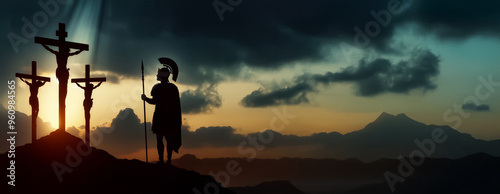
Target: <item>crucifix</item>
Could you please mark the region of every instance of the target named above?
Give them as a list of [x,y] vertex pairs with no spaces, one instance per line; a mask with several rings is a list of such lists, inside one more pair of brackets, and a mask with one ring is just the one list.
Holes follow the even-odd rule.
[[[30,90],[29,104],[31,105],[32,109],[32,143],[36,142],[37,136],[37,126],[36,122],[39,110],[39,103],[37,95],[38,95],[39,88],[45,84],[46,82],[50,82],[50,78],[49,77],[45,77],[37,76],[36,63],[36,61],[32,61],[32,73],[31,75],[27,74],[16,73],[15,76],[18,77],[29,86]],[[26,79],[31,79],[31,83],[25,80]]]
[[[83,104],[84,108],[85,116],[85,141],[86,145],[90,147],[90,110],[93,104],[93,99],[91,98],[92,94],[92,91],[98,87],[104,82],[106,81],[106,77],[94,78],[90,78],[90,65],[87,64],[85,67],[85,78],[79,78],[71,79],[71,83],[76,83],[78,87],[84,89],[84,96],[85,96]],[[84,82],[86,86],[81,86],[78,82]],[[95,86],[90,82],[98,82],[100,83]]]
[[[35,37],[35,43],[41,44],[45,49],[56,55],[57,63],[56,76],[59,81],[59,130],[65,130],[65,102],[67,94],[67,88],[69,76],[69,68],[67,68],[67,62],[69,56],[77,55],[83,51],[88,51],[89,47],[88,44],[84,44],[66,41],[66,38],[68,35],[65,29],[65,23],[59,23],[59,28],[56,32],[56,36],[58,36],[58,39],[51,39],[40,37]],[[59,48],[59,51],[56,51],[47,46],[55,46]],[[71,52],[70,53],[71,49],[78,49],[74,52]]]

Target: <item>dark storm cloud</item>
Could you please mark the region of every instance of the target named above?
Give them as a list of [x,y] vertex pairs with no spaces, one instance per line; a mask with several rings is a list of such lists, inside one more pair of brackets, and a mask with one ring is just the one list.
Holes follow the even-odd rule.
[[[352,1],[348,0],[332,1],[247,1],[224,13],[225,19],[221,23],[211,1],[172,1],[146,0],[144,1],[105,1],[102,17],[98,58],[99,68],[130,76],[139,76],[136,70],[137,63],[142,58],[146,59],[149,65],[157,64],[156,58],[167,55],[178,61],[181,67],[180,82],[190,84],[222,79],[215,72],[221,73],[226,76],[240,69],[242,65],[263,68],[277,68],[291,62],[323,60],[322,48],[328,44],[343,41],[352,44],[356,33],[354,26],[366,32],[366,24],[377,19],[386,19],[382,13],[388,9],[388,3],[392,2],[400,13],[391,15],[387,25],[382,25],[377,36],[371,38],[369,46],[380,50],[392,50],[388,46],[396,27],[409,23],[415,23],[422,27],[422,32],[432,32],[443,38],[458,38],[481,34],[499,35],[500,27],[499,12],[495,9],[500,6],[500,1],[437,1],[425,0],[417,1],[395,0],[388,1],[366,0]],[[4,24],[1,29],[3,33],[13,32],[19,34],[24,24],[19,18],[26,16],[29,20],[36,13],[43,10],[37,2],[11,1],[3,4],[1,13]],[[59,5],[60,10],[58,16],[70,17],[66,12],[75,6]],[[2,50],[10,51],[12,48],[8,38],[3,38]],[[67,18],[49,18],[49,24],[67,20]],[[378,13],[381,18],[374,18]]]
[[215,89],[214,85],[207,87],[203,87],[201,86],[194,90],[189,89],[181,93],[181,103],[182,113],[189,114],[204,113],[211,112],[215,108],[221,107],[222,102],[221,97]]
[[[271,147],[280,146],[288,146],[301,145],[322,144],[329,145],[332,140],[336,140],[343,135],[335,132],[329,133],[320,133],[309,136],[303,137],[292,135],[284,135],[271,130],[267,130],[263,132],[253,133],[246,135],[238,134],[234,128],[230,126],[219,126],[201,127],[193,131],[189,131],[189,126],[183,125],[181,131],[182,131],[183,147],[186,148],[225,147],[234,147],[238,146],[243,142],[256,138],[267,139],[271,138],[274,140],[266,145]],[[92,142],[96,143],[97,139],[103,140],[96,147],[103,149],[114,155],[123,155],[136,152],[144,148],[144,123],[141,123],[137,116],[132,109],[128,108],[120,111],[113,120],[110,127],[97,127],[96,131],[92,131],[92,136],[95,140],[91,139]],[[148,147],[156,147],[155,135],[148,131]],[[75,134],[80,134],[81,129],[75,127],[71,127],[67,129]],[[150,123],[148,123],[148,130],[152,129]]]
[[[122,155],[136,152],[144,148],[144,123],[141,123],[138,117],[132,109],[127,108],[120,111],[118,115],[113,120],[110,127],[97,127],[96,131],[92,131],[92,136],[93,138],[102,140],[96,147],[103,149],[114,155]],[[192,132],[188,130],[189,126],[183,125],[181,130],[183,138],[183,147],[188,148],[215,147],[229,147],[237,145],[244,140],[244,136],[239,134],[235,134],[235,129],[229,126],[222,126],[202,127]],[[156,141],[153,133],[150,131],[151,127],[150,123],[148,121],[148,147],[156,147]],[[67,129],[73,133],[77,134],[80,130],[75,127],[71,127]]]
[[[489,35],[497,37],[500,33],[500,13],[496,10],[500,5],[499,1],[434,1],[428,0],[412,1],[394,0],[380,1],[376,0],[300,1],[245,1],[230,11],[224,13],[224,21],[220,21],[211,1],[196,1],[192,0],[176,1],[145,0],[143,1],[105,1],[97,46],[93,45],[96,58],[96,70],[110,71],[125,77],[140,77],[139,68],[140,59],[144,59],[146,66],[155,68],[160,66],[156,59],[162,56],[172,57],[180,66],[179,83],[192,85],[215,84],[241,72],[243,67],[267,69],[275,69],[302,61],[313,62],[326,60],[324,49],[343,42],[355,45],[356,27],[365,33],[367,24],[386,20],[388,25],[380,25],[380,29],[376,36],[370,37],[370,42],[366,48],[381,52],[396,51],[391,45],[396,28],[412,23],[417,25],[423,34],[435,34],[442,39],[461,39],[477,35]],[[31,20],[34,14],[44,10],[37,2],[19,1],[5,1],[0,9],[0,32],[5,35],[1,40],[0,55],[5,65],[0,76],[6,79],[12,78],[14,73],[21,69],[17,66],[40,59],[42,48],[34,44],[32,38],[28,38],[28,43],[21,46],[19,53],[15,55],[11,42],[6,35],[12,32],[22,36],[21,30],[25,24],[20,18],[25,17]],[[39,29],[38,35],[53,38],[57,22],[67,22],[71,17],[71,11],[75,6],[59,5],[59,11],[56,17],[49,17],[48,23]],[[393,2],[401,13],[390,15],[390,19],[385,18],[389,2]],[[74,32],[69,32],[68,38],[72,40]],[[0,85],[0,89],[5,89],[5,85]]]
[[243,135],[233,133],[237,130],[229,126],[213,126],[211,127],[203,127],[199,128],[192,132],[185,129],[182,131],[183,141],[183,146],[187,148],[215,147],[229,147],[236,146],[243,141],[245,141],[245,137]]
[[365,59],[360,60],[358,66],[355,67],[351,66],[339,72],[328,72],[324,74],[306,74],[297,78],[294,82],[298,84],[291,87],[268,90],[261,88],[248,95],[241,100],[241,104],[246,107],[259,107],[283,105],[293,105],[308,102],[307,94],[316,91],[318,84],[327,85],[340,82],[353,83],[357,86],[355,93],[360,96],[374,96],[385,93],[407,93],[415,89],[431,90],[436,88],[433,78],[439,74],[439,58],[434,54],[427,50],[414,50],[408,60],[393,63],[387,59],[379,58],[369,62]]
[[[114,155],[123,155],[136,152],[144,148],[144,123],[141,123],[138,117],[132,109],[127,108],[120,111],[118,115],[113,120],[110,127],[97,127],[96,131],[92,131],[92,138],[103,140],[96,147],[103,149]],[[228,147],[237,145],[242,141],[244,141],[244,136],[239,134],[235,134],[235,129],[229,126],[223,126],[201,127],[192,132],[188,130],[189,126],[182,125],[182,130],[183,147],[188,148],[215,147]],[[148,136],[148,147],[156,147],[156,142],[154,134],[150,131],[151,127],[151,123],[147,122]],[[74,127],[70,127],[69,130],[74,133],[81,131]]]
[[463,110],[474,111],[482,112],[485,111],[490,111],[490,106],[486,104],[480,104],[480,105],[473,103],[465,103],[467,104],[463,104],[462,107]]
[[[107,13],[104,18],[102,35],[106,38],[105,44],[114,45],[103,51],[103,60],[107,60],[105,64],[116,64],[108,68],[121,73],[137,76],[132,68],[122,68],[122,66],[134,66],[129,61],[137,61],[139,57],[155,59],[159,55],[166,55],[174,57],[181,67],[180,83],[195,84],[224,80],[224,76],[229,76],[240,70],[243,65],[258,68],[277,68],[293,62],[306,61],[320,61],[325,60],[322,50],[325,46],[344,42],[355,45],[356,27],[365,33],[368,22],[387,21],[387,25],[380,25],[380,32],[371,38],[368,47],[383,52],[395,50],[389,46],[395,33],[395,28],[414,22],[426,33],[432,32],[443,38],[452,38],[488,34],[498,36],[500,29],[499,13],[495,8],[500,7],[500,2],[492,1],[473,2],[469,1],[433,1],[429,0],[417,1],[390,0],[384,1],[371,0],[309,1],[246,1],[233,9],[224,13],[224,21],[220,21],[211,1],[161,1],[147,0],[140,2],[108,2],[106,6]],[[395,8],[399,14],[387,12],[390,1]],[[390,13],[390,19],[385,18],[384,13]]]
[[412,22],[417,24],[421,29],[421,33],[430,34],[428,33],[434,34],[443,39],[462,39],[477,35],[493,36],[498,37],[500,30],[500,13],[497,8],[500,7],[500,1],[493,1],[483,0],[479,1],[467,0],[463,1],[445,0],[440,1],[426,0],[421,0],[417,1],[413,1],[411,7],[401,18],[403,22]]
[[120,76],[116,74],[109,73],[103,74],[105,73],[96,73],[91,76],[93,77],[104,77],[106,78],[106,82],[110,83],[114,83],[115,84],[119,83],[120,79]]
[[[227,76],[239,71],[242,65],[259,68],[278,68],[291,62],[304,61],[320,61],[324,59],[322,52],[323,47],[329,42],[346,40],[351,41],[354,35],[353,26],[363,26],[366,22],[373,20],[369,11],[387,9],[387,2],[366,0],[356,2],[350,1],[310,1],[306,3],[295,1],[250,1],[242,3],[232,12],[226,12],[224,22],[220,21],[211,1],[197,2],[189,1],[144,1],[139,4],[128,2],[110,2],[106,5],[110,13],[104,17],[103,28],[103,33],[109,44],[114,45],[114,49],[106,50],[104,56],[117,56],[103,63],[117,64],[111,68],[125,74],[136,74],[129,68],[122,68],[121,64],[127,66],[138,55],[145,57],[154,56],[155,50],[162,51],[178,60],[179,65],[190,70],[183,72],[181,67],[180,83],[197,84],[221,78],[216,73]],[[388,26],[372,42],[373,46],[379,48],[385,48],[383,43],[393,35],[393,26]],[[128,56],[127,53],[136,53]]]
[[336,132],[324,133],[326,132],[312,134],[308,136],[284,135],[278,132],[269,129],[262,132],[252,133],[246,135],[236,134],[234,129],[228,126],[220,127],[202,127],[193,132],[186,130],[183,131],[183,146],[187,148],[219,147],[230,147],[247,146],[251,142],[256,142],[260,144],[265,141],[267,147],[290,146],[324,145],[332,145],[337,143],[341,140],[342,134]]
[[66,132],[70,133],[72,135],[77,137],[81,137],[82,134],[80,133],[85,130],[85,129],[84,125],[83,127],[76,128],[78,127],[72,126],[70,128],[69,126],[66,130]]
[[307,98],[306,94],[314,90],[312,86],[306,83],[300,83],[291,87],[281,88],[275,90],[267,91],[263,88],[261,88],[244,97],[239,103],[246,107],[263,107],[281,105],[294,105],[302,103],[308,103],[309,99]]
[[[129,154],[144,149],[144,123],[141,123],[138,117],[131,108],[127,108],[120,111],[116,117],[112,121],[110,127],[98,127],[94,132],[93,130],[91,136],[96,139],[101,139],[100,143],[96,147],[107,150],[109,152],[114,155]],[[148,135],[148,146],[155,146],[154,137],[151,131],[150,132],[151,126],[149,122],[147,123]],[[97,142],[91,139],[92,142],[97,143]]]
[[362,58],[357,67],[349,67],[340,72],[334,73],[328,72],[323,75],[316,75],[312,76],[313,82],[325,84],[339,82],[354,82],[358,86],[356,94],[362,96],[373,96],[388,92],[395,93],[407,93],[411,90],[419,88],[426,90],[431,90],[437,88],[432,79],[439,74],[439,58],[431,52],[427,50],[415,50],[412,54],[409,60],[397,62],[393,64],[387,59],[380,58],[369,62]]

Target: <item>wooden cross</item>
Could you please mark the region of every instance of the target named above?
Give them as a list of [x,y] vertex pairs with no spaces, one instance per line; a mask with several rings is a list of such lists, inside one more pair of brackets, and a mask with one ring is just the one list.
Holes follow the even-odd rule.
[[[38,104],[38,89],[46,83],[44,82],[50,82],[50,78],[49,77],[45,77],[37,76],[36,61],[32,61],[32,73],[31,75],[27,74],[16,73],[15,76],[20,78],[21,80],[29,85],[30,89],[30,101],[29,101],[32,108],[32,143],[36,142],[37,136],[37,126],[36,122],[38,114],[39,109]],[[32,80],[31,84],[23,79],[30,79]]]
[[[94,78],[90,78],[90,65],[87,64],[85,67],[85,78],[79,78],[71,79],[71,83],[76,83],[80,88],[84,89],[85,97],[84,101],[85,121],[85,142],[87,146],[90,146],[90,110],[93,104],[91,96],[92,96],[92,92],[95,88],[99,87],[101,83],[106,81],[106,77]],[[95,86],[90,82],[98,82],[100,83],[96,86]],[[84,82],[86,86],[83,86],[79,85],[79,82]]]
[[[47,50],[56,55],[57,63],[56,75],[59,82],[59,130],[65,130],[65,104],[67,93],[67,88],[69,76],[69,69],[67,69],[67,61],[69,56],[76,55],[83,51],[88,51],[89,49],[88,44],[84,44],[65,41],[68,34],[65,29],[65,23],[59,23],[59,30],[56,31],[56,36],[58,36],[58,39],[51,39],[40,37],[35,37],[35,43],[41,44]],[[47,46],[55,46],[59,48],[59,51],[55,51]],[[69,49],[78,49],[78,51],[71,53]]]
[[48,45],[53,46],[58,46],[59,48],[64,47],[82,50],[88,51],[89,50],[89,46],[88,44],[84,44],[66,41],[66,36],[67,38],[68,34],[65,29],[65,24],[63,23],[59,23],[59,28],[56,32],[56,36],[58,36],[58,40],[39,37],[35,37],[35,43]]

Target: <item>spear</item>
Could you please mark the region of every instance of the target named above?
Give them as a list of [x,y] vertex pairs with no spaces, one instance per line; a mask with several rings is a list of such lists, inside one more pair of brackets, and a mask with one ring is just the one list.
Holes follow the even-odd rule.
[[[146,156],[146,161],[148,164],[148,156],[147,139],[147,134],[146,117],[146,109],[145,102],[143,99],[144,116],[144,128],[145,140]],[[141,59],[141,64],[142,80],[142,89],[143,95],[145,94],[144,79],[144,67],[143,62]]]

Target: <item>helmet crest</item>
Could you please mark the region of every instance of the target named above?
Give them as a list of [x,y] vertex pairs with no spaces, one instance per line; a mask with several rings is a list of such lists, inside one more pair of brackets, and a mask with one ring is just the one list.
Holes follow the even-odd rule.
[[[158,59],[160,63],[164,66],[169,70],[172,75],[173,73],[173,80],[176,81],[178,76],[178,67],[176,63],[171,59],[166,57],[162,57]],[[159,72],[160,74],[160,71]]]

